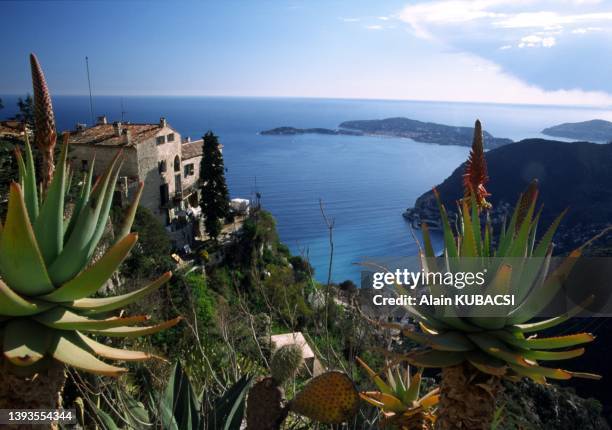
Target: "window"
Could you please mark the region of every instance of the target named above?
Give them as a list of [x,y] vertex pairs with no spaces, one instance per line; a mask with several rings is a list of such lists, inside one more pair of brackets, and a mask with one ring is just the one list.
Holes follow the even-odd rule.
[[82,166],[81,167],[82,171],[87,171],[88,169],[88,160],[82,160],[81,162]]
[[169,193],[168,184],[162,184],[160,187],[160,202],[162,207],[163,207],[168,203],[169,199]]
[[174,160],[174,171],[176,172],[180,172],[181,164],[180,159],[181,158],[177,155]]
[[158,166],[159,172],[160,174],[166,172],[167,168],[167,164],[165,160],[161,160],[163,161],[160,161]]
[[194,175],[194,164],[192,163],[188,164],[187,163],[184,167],[184,176],[186,177]]
[[175,137],[174,133],[172,133],[167,135],[167,141],[169,142],[173,142],[175,138]]
[[159,144],[164,144],[166,141],[166,136],[159,136],[156,138],[156,142],[159,146]]

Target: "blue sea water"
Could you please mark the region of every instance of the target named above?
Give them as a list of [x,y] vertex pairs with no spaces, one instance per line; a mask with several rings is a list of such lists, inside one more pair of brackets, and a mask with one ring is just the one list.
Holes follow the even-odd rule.
[[[397,138],[307,135],[301,136],[260,136],[259,131],[280,126],[335,128],[342,121],[400,116],[452,125],[469,126],[480,117],[486,130],[497,136],[516,140],[529,137],[544,137],[539,133],[543,128],[563,122],[571,122],[599,118],[612,120],[612,111],[580,108],[401,101],[258,98],[184,97],[94,97],[95,115],[106,114],[110,121],[121,119],[122,101],[125,120],[136,122],[157,122],[162,115],[185,137],[198,138],[208,130],[214,130],[223,144],[228,183],[232,197],[252,198],[255,192],[261,193],[263,205],[277,218],[279,235],[294,253],[306,255],[315,268],[318,280],[326,281],[330,249],[328,231],[318,206],[321,199],[327,216],[334,221],[333,237],[334,247],[332,277],[336,282],[346,279],[359,280],[359,267],[353,264],[367,257],[415,255],[416,247],[407,224],[400,214],[420,195],[442,181],[467,157],[468,148],[427,144]],[[91,123],[88,97],[78,96],[54,97],[57,124],[59,129],[72,129],[77,122]],[[0,117],[11,116],[16,97],[2,96],[6,108],[0,112]]]

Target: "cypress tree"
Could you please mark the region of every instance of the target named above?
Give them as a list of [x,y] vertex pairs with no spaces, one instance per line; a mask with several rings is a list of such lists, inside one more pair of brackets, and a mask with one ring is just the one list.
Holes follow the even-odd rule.
[[219,142],[218,137],[209,130],[203,138],[203,154],[200,171],[201,191],[201,199],[200,204],[204,218],[204,226],[207,233],[212,239],[216,240],[222,229],[222,222],[229,214],[229,194],[224,175],[224,164]]

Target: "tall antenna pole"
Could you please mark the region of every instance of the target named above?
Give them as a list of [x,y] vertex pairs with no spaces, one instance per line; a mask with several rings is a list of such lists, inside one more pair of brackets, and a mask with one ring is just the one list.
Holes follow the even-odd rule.
[[95,124],[94,111],[92,93],[90,75],[88,58],[87,56],[85,57],[86,65],[87,76],[89,91],[89,98],[90,106],[91,122],[92,126]]
[[124,118],[126,113],[127,113],[124,109],[123,97],[122,96],[120,100],[121,108],[121,121],[124,122],[125,118]]

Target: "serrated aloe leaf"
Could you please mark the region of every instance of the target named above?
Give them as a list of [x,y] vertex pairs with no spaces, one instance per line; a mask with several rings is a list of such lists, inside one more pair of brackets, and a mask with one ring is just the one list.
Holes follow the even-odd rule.
[[439,388],[436,388],[428,393],[419,400],[418,403],[422,408],[427,409],[428,409],[438,404],[440,400],[440,392]]
[[483,247],[482,235],[479,210],[474,192],[470,192],[471,218],[472,223],[473,227],[473,234],[475,242],[477,255],[480,256],[484,256]]
[[532,360],[551,361],[571,359],[572,358],[578,357],[584,354],[585,350],[584,348],[579,348],[565,351],[545,351],[533,350],[522,352],[526,359]]
[[44,325],[55,329],[64,330],[99,330],[132,325],[148,320],[148,317],[143,315],[128,317],[112,317],[104,319],[95,319],[80,315],[63,308],[58,307],[32,317],[37,321]]
[[391,387],[373,370],[362,360],[358,357],[355,358],[358,363],[364,370],[380,391],[387,394],[393,394],[393,391]]
[[29,139],[26,132],[25,139],[25,175],[23,179],[23,186],[24,198],[31,222],[37,219],[39,212],[39,199],[37,187],[36,170],[33,156]]
[[595,380],[601,380],[603,376],[596,374],[584,372],[570,372],[573,378],[574,377]]
[[93,255],[104,232],[108,221],[113,199],[118,176],[122,166],[122,161],[120,161],[118,166],[110,178],[110,181],[102,200],[102,206],[99,215],[96,228],[92,237],[86,248],[86,260],[89,261]]
[[429,228],[425,222],[424,221],[421,225],[421,230],[424,244],[425,256],[432,259],[436,257],[433,247],[431,239],[431,235],[429,229]]
[[519,324],[512,326],[523,333],[527,333],[545,330],[556,326],[581,313],[594,299],[593,295],[589,296],[583,303],[571,309],[567,313],[544,320],[538,321],[533,323]]
[[64,230],[64,209],[66,170],[67,143],[62,148],[59,162],[55,169],[55,173],[42,204],[39,215],[33,225],[34,230],[42,255],[47,265],[51,264],[61,252],[63,246]]
[[50,354],[57,360],[76,368],[92,373],[105,376],[118,376],[128,371],[128,369],[110,365],[98,359],[88,351],[87,345],[77,336],[73,333],[69,332],[59,332],[50,348]]
[[[97,182],[86,205],[81,210],[78,215],[75,226],[58,258],[52,263],[49,269],[49,273],[55,285],[61,285],[76,276],[86,265],[90,258],[90,249],[92,238],[97,233],[96,231],[100,214],[105,203],[104,199],[109,182],[117,163],[120,153],[118,153],[104,175]],[[114,187],[114,183],[110,186]]]
[[415,366],[426,368],[448,367],[458,365],[465,361],[465,353],[461,352],[450,352],[431,350],[427,350],[422,352],[410,353],[405,356],[406,361]]
[[505,361],[496,358],[484,353],[481,351],[474,350],[466,354],[467,359],[473,366],[479,370],[484,373],[489,374],[496,376],[503,376],[506,374],[508,367]]
[[421,367],[412,377],[409,385],[402,399],[406,404],[410,404],[413,402],[418,400],[421,386],[423,369]]
[[565,209],[553,222],[545,233],[540,240],[533,253],[532,257],[541,257],[545,256],[550,245],[552,241],[554,235],[561,221],[567,212],[568,209]]
[[94,157],[82,185],[79,197],[76,203],[72,214],[64,235],[64,242],[71,236],[77,221],[84,206],[88,203],[91,191],[93,175],[94,173],[95,155]]
[[432,336],[421,333],[418,333],[408,329],[402,331],[403,335],[423,345],[431,347],[433,349],[441,351],[451,351],[460,352],[473,350],[475,346],[466,336],[461,333],[454,331],[449,332]]
[[461,257],[477,257],[477,248],[475,239],[474,234],[474,228],[467,203],[468,202],[462,201],[462,209],[463,217],[462,215],[463,225],[463,233],[461,243]]
[[[510,222],[504,232],[503,237],[500,237],[499,244],[496,254],[497,257],[505,257],[509,248],[512,244],[514,240],[517,220],[519,208],[524,194],[521,194],[514,209]],[[505,226],[505,220],[504,223]]]
[[182,317],[178,317],[153,326],[137,327],[120,327],[105,329],[82,329],[81,331],[94,334],[112,337],[137,337],[156,333],[171,327],[179,323],[182,319]]
[[5,224],[0,239],[0,270],[4,280],[15,292],[29,296],[37,296],[53,291],[53,285],[50,279],[31,226],[20,187],[15,182],[10,185],[8,210]]
[[143,361],[152,358],[157,358],[155,355],[140,351],[136,351],[114,348],[96,341],[77,331],[76,334],[90,350],[92,352],[96,355],[114,360],[129,361]]
[[560,380],[566,380],[571,379],[572,373],[562,369],[558,369],[550,368],[539,366],[523,367],[510,364],[510,366],[513,371],[520,375],[529,377],[539,382],[542,380],[539,378],[548,378]]
[[129,234],[134,221],[138,206],[139,202],[141,198],[144,187],[144,181],[139,181],[138,188],[127,212],[121,228],[117,237],[117,241],[121,239]]
[[369,391],[371,392],[360,393],[360,397],[369,403],[384,410],[386,412],[402,413],[406,408],[406,407],[399,399],[394,396],[390,394],[379,392],[373,391]]
[[127,236],[113,246],[95,263],[84,271],[51,293],[44,296],[44,299],[53,302],[66,302],[84,298],[90,296],[102,287],[119,267],[121,263],[127,256],[137,240],[137,234],[134,233]]
[[530,365],[521,354],[509,348],[502,342],[494,337],[484,333],[473,333],[467,335],[483,352],[508,363],[515,364],[521,366],[528,366]]
[[14,319],[5,324],[3,338],[3,349],[4,357],[16,366],[29,366],[37,362],[43,358],[50,348],[52,338],[51,331],[29,319]]
[[52,307],[53,305],[49,303],[43,302],[37,300],[27,299],[21,296],[12,290],[0,279],[0,315],[14,317],[35,315]]
[[[487,288],[487,293],[492,296],[499,295],[506,295],[510,290],[513,270],[511,265],[506,264],[502,264],[497,271]],[[487,329],[499,329],[505,326],[506,315],[496,315],[488,317],[478,316],[470,317],[470,321],[480,327]],[[496,312],[500,312],[499,308]]]
[[97,298],[87,298],[76,300],[71,303],[64,304],[75,309],[88,311],[88,314],[93,314],[111,311],[124,307],[149,294],[157,289],[171,278],[171,272],[167,272],[148,285],[132,292],[117,296]]
[[558,292],[565,280],[569,275],[581,254],[581,250],[578,249],[571,252],[569,256],[544,280],[538,288],[534,289],[516,309],[509,314],[508,324],[521,324],[527,322],[544,309],[545,309]]
[[595,338],[591,333],[580,333],[571,335],[543,338],[532,338],[524,340],[526,347],[533,349],[556,349],[570,347],[586,343],[592,342]]
[[454,258],[458,256],[458,252],[457,247],[451,225],[449,221],[447,212],[444,206],[441,202],[440,197],[436,189],[434,187],[433,191],[440,213],[443,225],[443,229],[445,248],[446,253],[449,257]]

